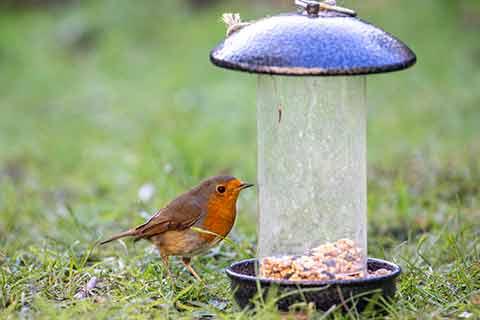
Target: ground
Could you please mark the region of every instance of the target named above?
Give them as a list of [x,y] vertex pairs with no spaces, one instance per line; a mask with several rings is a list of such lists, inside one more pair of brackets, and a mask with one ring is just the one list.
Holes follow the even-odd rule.
[[[230,241],[193,261],[207,284],[195,282],[176,259],[172,261],[175,283],[169,280],[157,254],[147,243],[120,242],[101,248],[94,248],[95,241],[140,222],[162,205],[203,178],[225,171],[247,180],[255,181],[255,76],[215,69],[208,61],[209,50],[223,37],[225,29],[219,22],[221,12],[238,9],[248,20],[286,10],[272,1],[259,5],[224,1],[209,9],[190,9],[185,5],[156,1],[105,0],[75,2],[67,6],[1,9],[0,19],[0,319],[132,318],[136,319],[205,317],[279,319],[272,302],[259,303],[255,311],[241,311],[233,304],[224,268],[234,261],[255,255],[255,192],[245,191],[239,202],[239,218]],[[350,314],[316,312],[306,305],[305,312],[315,318],[378,318],[399,319],[480,318],[480,40],[480,6],[476,1],[414,0],[343,1],[358,10],[361,17],[385,28],[409,44],[417,54],[420,61],[411,71],[369,77],[369,255],[398,262],[403,268],[396,299],[384,307],[384,313]],[[74,296],[95,276],[99,281],[91,296],[81,301]]]

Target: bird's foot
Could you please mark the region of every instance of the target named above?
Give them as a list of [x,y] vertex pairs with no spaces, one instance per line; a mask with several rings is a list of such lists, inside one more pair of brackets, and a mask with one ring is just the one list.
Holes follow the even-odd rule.
[[187,269],[196,280],[202,283],[204,283],[204,281],[202,279],[196,272],[193,268],[190,263],[191,259],[191,258],[186,257],[182,257],[182,261]]

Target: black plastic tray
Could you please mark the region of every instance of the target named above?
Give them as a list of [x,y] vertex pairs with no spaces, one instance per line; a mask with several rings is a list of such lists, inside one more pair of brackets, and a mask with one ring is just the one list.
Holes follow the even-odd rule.
[[366,307],[373,297],[381,295],[386,300],[393,298],[396,291],[396,278],[401,274],[401,269],[398,265],[384,260],[369,258],[367,264],[369,272],[384,268],[392,272],[388,275],[374,276],[367,278],[351,280],[303,281],[273,280],[257,277],[255,271],[258,261],[254,259],[245,260],[233,264],[225,270],[230,279],[235,299],[239,306],[243,308],[252,306],[252,300],[257,294],[259,287],[265,299],[270,288],[275,287],[277,291],[277,296],[281,297],[277,302],[278,309],[287,312],[292,305],[304,302],[315,304],[317,309],[326,311],[335,306],[341,306],[346,310],[353,308],[360,312]]

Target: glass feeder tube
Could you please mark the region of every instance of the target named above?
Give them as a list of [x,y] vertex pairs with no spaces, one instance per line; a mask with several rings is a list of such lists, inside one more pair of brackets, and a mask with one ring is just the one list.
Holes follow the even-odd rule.
[[258,104],[257,108],[258,136],[258,179],[259,205],[258,258],[288,255],[299,256],[318,246],[348,238],[361,250],[359,263],[355,268],[359,271],[364,271],[366,264],[367,241],[366,234],[366,95],[365,91],[366,81],[365,76],[351,77],[279,77],[260,75],[258,81]]

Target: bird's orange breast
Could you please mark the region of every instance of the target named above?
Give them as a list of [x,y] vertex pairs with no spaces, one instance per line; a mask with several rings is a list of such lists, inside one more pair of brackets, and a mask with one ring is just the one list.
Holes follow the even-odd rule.
[[236,216],[236,210],[235,201],[226,201],[223,199],[215,199],[208,202],[207,213],[203,221],[201,228],[214,234],[202,233],[200,236],[208,242],[216,240],[218,236],[225,237],[229,234],[234,224]]

